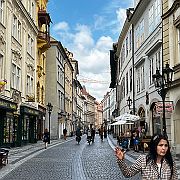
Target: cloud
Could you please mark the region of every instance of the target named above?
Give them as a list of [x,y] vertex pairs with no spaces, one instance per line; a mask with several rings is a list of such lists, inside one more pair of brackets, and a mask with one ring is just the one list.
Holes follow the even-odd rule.
[[53,28],[54,31],[59,31],[60,30],[64,31],[68,31],[69,29],[68,23],[63,21],[64,22],[60,22],[54,25]]
[[[54,34],[56,38],[60,40],[64,46],[73,53],[74,57],[78,62],[79,70],[79,79],[85,79],[86,83],[80,81],[82,85],[86,85],[86,90],[100,102],[109,89],[110,79],[110,64],[109,51],[112,47],[113,42],[117,41],[121,29],[123,25],[126,18],[126,8],[132,7],[133,0],[123,0],[125,1],[110,0],[104,7],[102,11],[98,14],[94,14],[94,23],[88,26],[84,24],[77,23],[72,29],[66,21],[55,24],[52,29],[52,34]],[[98,83],[90,83],[95,80]],[[98,36],[98,33],[101,33],[101,36]]]
[[[57,26],[63,23],[58,23],[57,25],[54,25],[53,30],[57,30],[56,34],[58,34],[59,38],[57,39],[62,39],[63,37],[67,37],[66,42],[66,47],[73,53],[74,57],[78,62],[80,74],[79,79],[86,79],[87,81],[86,83],[82,82],[81,83],[86,86],[87,91],[99,101],[103,99],[103,97],[109,89],[110,79],[110,73],[109,50],[112,49],[112,45],[113,41],[111,37],[107,36],[101,36],[96,42],[94,41],[90,27],[89,27],[85,25],[77,24],[75,29],[74,27],[74,32],[73,34],[71,29],[67,29],[69,30],[64,32],[60,31],[62,26]],[[93,83],[90,81],[95,81],[98,83]],[[67,23],[62,24],[66,24],[66,27],[69,27]]]

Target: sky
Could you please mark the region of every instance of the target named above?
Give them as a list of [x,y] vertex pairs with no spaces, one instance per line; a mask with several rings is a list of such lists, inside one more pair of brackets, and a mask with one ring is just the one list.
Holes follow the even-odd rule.
[[[50,26],[50,33],[52,37],[61,42],[63,46],[73,53],[74,59],[78,61],[79,72],[78,79],[82,86],[85,85],[87,92],[94,97],[99,103],[101,101],[106,93],[110,91],[109,87],[111,78],[110,73],[110,56],[109,52],[112,48],[112,44],[117,41],[125,20],[126,16],[126,9],[132,7],[133,7],[133,0],[49,0],[48,2],[47,11],[50,15],[52,22]],[[88,80],[85,82],[82,80]],[[94,81],[97,83],[92,83]]]

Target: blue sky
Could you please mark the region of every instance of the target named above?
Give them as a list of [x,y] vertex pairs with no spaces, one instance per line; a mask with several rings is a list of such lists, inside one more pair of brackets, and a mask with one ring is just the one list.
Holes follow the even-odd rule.
[[102,82],[106,81],[108,84],[98,83],[87,83],[81,82],[82,85],[85,85],[88,92],[100,101],[102,100],[107,91],[110,91],[109,87],[110,81],[110,75],[109,50],[112,49],[112,43],[117,41],[126,16],[126,9],[133,6],[133,0],[66,0],[49,0],[48,5],[48,11],[50,14],[51,19],[53,23],[51,25],[51,36],[52,36],[59,41],[74,54],[74,58],[78,60],[79,66],[79,79],[83,79],[96,80]]

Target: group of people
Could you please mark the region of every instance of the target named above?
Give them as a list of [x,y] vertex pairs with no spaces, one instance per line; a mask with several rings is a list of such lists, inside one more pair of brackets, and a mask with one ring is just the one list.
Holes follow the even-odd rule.
[[139,132],[139,131],[137,128],[131,131],[128,128],[125,133],[121,133],[121,135],[117,136],[117,144],[123,146],[123,148],[125,148],[129,150],[131,146],[133,148],[135,152],[139,152],[140,143],[141,139],[145,137],[145,131],[142,127],[142,132]]

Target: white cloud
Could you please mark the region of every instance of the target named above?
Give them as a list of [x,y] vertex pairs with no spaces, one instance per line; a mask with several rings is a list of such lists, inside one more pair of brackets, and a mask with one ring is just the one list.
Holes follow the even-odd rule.
[[83,79],[94,80],[98,82],[100,83],[88,83],[80,82],[83,83],[81,84],[86,86],[87,91],[99,101],[103,99],[103,97],[109,89],[110,79],[110,73],[109,50],[112,49],[112,45],[113,41],[112,41],[111,37],[107,37],[103,36],[98,39],[96,43],[92,36],[91,29],[87,26],[78,24],[75,29],[75,33],[73,34],[69,32],[71,32],[70,30],[65,32],[58,32],[61,40],[63,35],[64,36],[69,38],[68,43],[66,38],[66,46],[73,54],[75,59],[78,60],[80,74],[79,79]]
[[69,29],[68,23],[63,21],[64,22],[60,22],[54,25],[53,28],[54,31],[59,31],[60,30],[64,31],[68,31]]
[[[123,25],[126,18],[126,11],[124,7],[131,7],[133,0],[119,1],[115,0],[111,0],[107,6],[103,10],[103,11],[98,14],[94,15],[94,25],[92,25],[93,29],[86,25],[77,24],[75,28],[71,29],[67,22],[64,21],[54,25],[52,29],[58,38],[62,43],[64,45],[74,54],[74,58],[78,61],[80,76],[79,74],[79,79],[88,79],[89,81],[94,80],[100,83],[88,83],[81,82],[81,84],[86,86],[87,91],[99,101],[101,101],[106,93],[111,89],[109,89],[110,81],[110,63],[109,50],[112,49],[112,45],[114,41],[111,36],[117,36],[117,41],[121,29]],[[92,33],[96,31],[106,34],[107,31],[110,35],[106,36],[102,35],[95,40]],[[112,16],[113,12],[115,14]],[[102,82],[109,82],[105,83]]]

